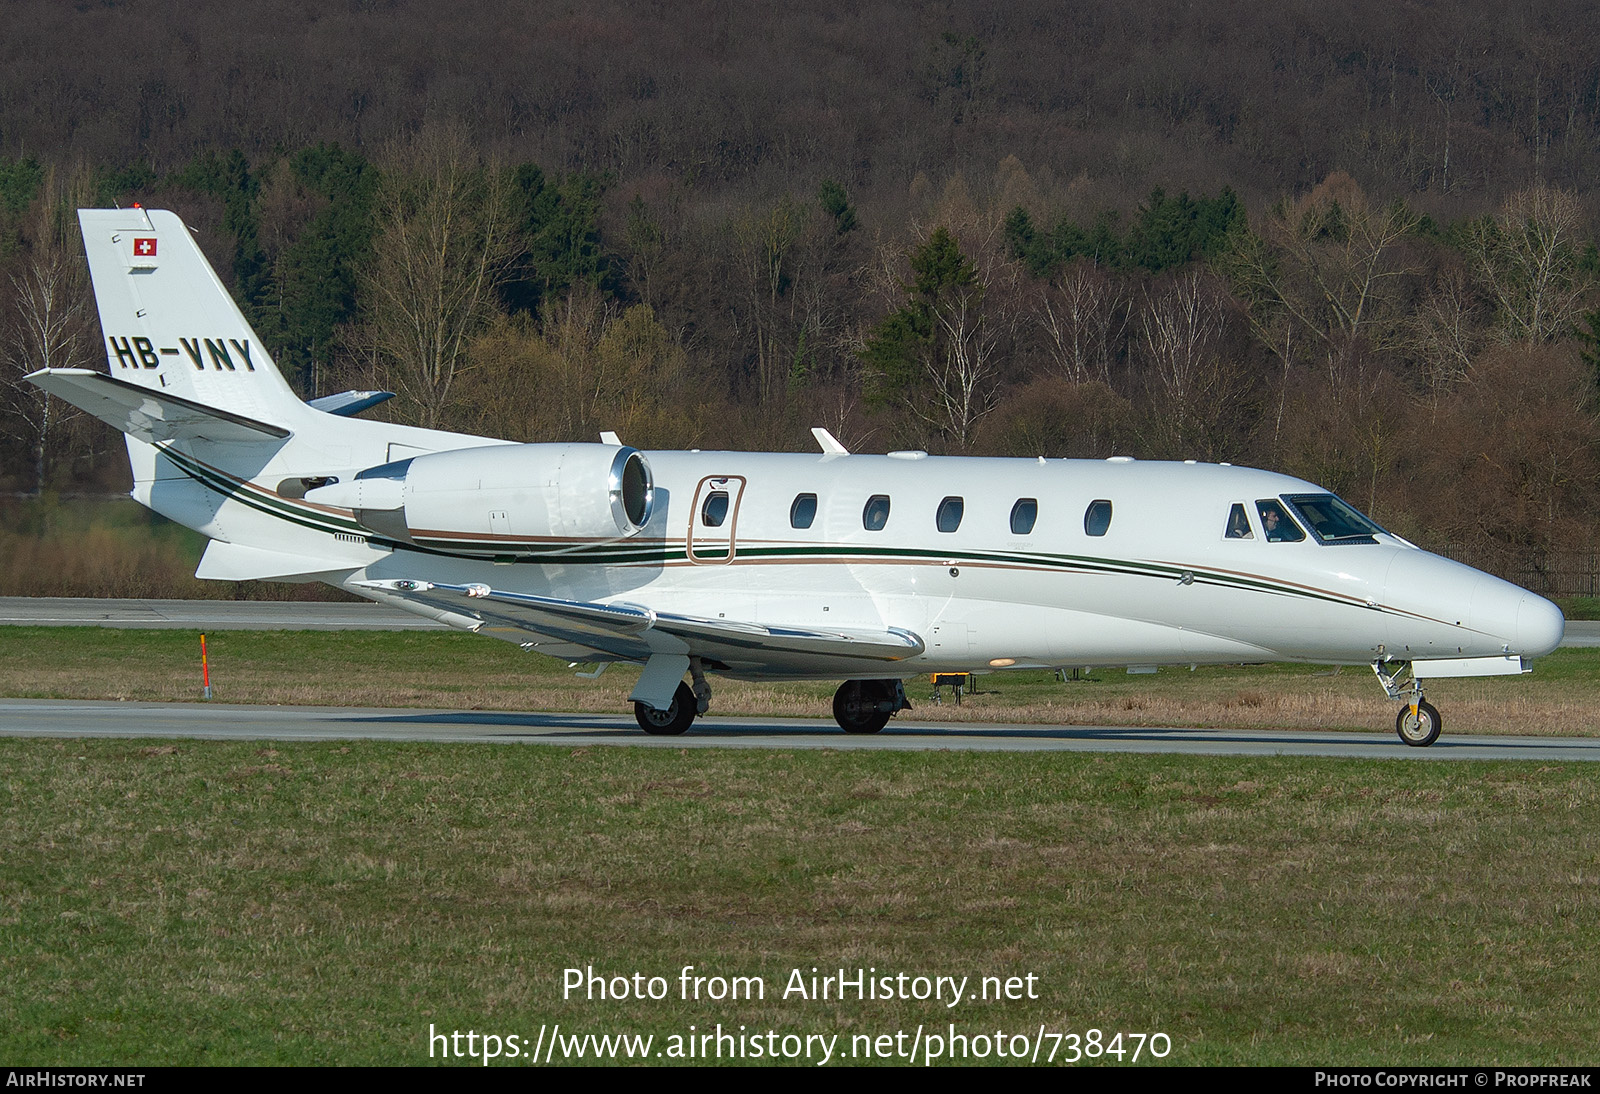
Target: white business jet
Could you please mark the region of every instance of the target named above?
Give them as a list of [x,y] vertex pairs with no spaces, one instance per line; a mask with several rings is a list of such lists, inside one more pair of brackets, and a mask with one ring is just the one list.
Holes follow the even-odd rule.
[[820,429],[818,454],[638,451],[606,433],[600,443],[526,444],[358,419],[387,393],[352,392],[304,403],[291,390],[175,213],[137,209],[79,212],[107,351],[108,372],[50,368],[29,379],[126,433],[138,501],[211,539],[196,575],[221,580],[325,581],[371,599],[600,670],[616,660],[644,666],[630,699],[645,732],[681,734],[711,702],[710,673],[737,678],[841,679],[833,714],[846,732],[874,733],[907,704],[902,679],[920,673],[1281,661],[1371,666],[1390,698],[1403,700],[1396,727],[1404,743],[1426,747],[1440,734],[1440,713],[1423,698],[1429,678],[1520,673],[1559,644],[1565,623],[1557,606],[1512,584],[1414,547],[1313,483],[1260,470],[1195,463],[931,457],[917,451],[854,455]]

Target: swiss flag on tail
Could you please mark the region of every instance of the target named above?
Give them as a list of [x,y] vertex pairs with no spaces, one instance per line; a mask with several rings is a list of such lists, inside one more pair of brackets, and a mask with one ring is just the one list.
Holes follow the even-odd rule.
[[137,257],[155,257],[157,253],[157,239],[153,237],[136,237],[133,242],[133,254]]

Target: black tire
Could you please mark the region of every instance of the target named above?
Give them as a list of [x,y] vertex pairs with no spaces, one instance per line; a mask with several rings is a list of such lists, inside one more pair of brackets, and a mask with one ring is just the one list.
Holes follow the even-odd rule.
[[835,720],[847,734],[872,734],[881,731],[890,719],[891,712],[880,710],[880,705],[888,702],[892,697],[891,685],[881,681],[869,680],[865,681],[851,680],[841,685],[834,698],[833,709]]
[[663,711],[656,710],[641,702],[634,702],[637,723],[646,733],[654,735],[681,735],[690,727],[698,711],[697,701],[691,688],[685,683],[680,683],[668,708]]
[[1396,731],[1402,742],[1411,747],[1427,747],[1436,741],[1442,729],[1442,720],[1437,708],[1424,701],[1418,704],[1416,717],[1413,718],[1409,704],[1401,708],[1396,718]]

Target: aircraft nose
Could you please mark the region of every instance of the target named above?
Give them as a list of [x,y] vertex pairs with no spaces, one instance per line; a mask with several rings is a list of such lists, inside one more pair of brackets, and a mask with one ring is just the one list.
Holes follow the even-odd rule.
[[1387,574],[1385,593],[1387,601],[1453,626],[1443,639],[1404,629],[1390,635],[1391,646],[1420,650],[1440,649],[1452,656],[1486,656],[1507,654],[1532,658],[1549,653],[1561,643],[1566,623],[1559,608],[1548,600],[1517,585],[1450,560],[1413,550],[1396,555]]
[[1504,645],[1507,653],[1531,658],[1547,654],[1558,646],[1564,634],[1565,620],[1559,608],[1541,596],[1489,575],[1482,575],[1476,583],[1471,600],[1470,623],[1473,628],[1485,634],[1496,636]]
[[1517,652],[1524,656],[1535,657],[1549,653],[1558,647],[1564,635],[1565,620],[1560,608],[1551,601],[1528,591],[1521,599],[1516,614],[1515,638],[1518,645]]

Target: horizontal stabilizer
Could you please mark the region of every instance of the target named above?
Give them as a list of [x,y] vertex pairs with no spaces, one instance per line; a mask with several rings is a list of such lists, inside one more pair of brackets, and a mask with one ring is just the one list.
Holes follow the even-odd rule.
[[84,369],[44,369],[25,377],[41,389],[82,409],[123,432],[148,443],[200,439],[219,442],[259,442],[289,438],[289,430],[223,410],[209,407],[160,390],[139,386],[98,371]]
[[665,613],[634,605],[588,603],[496,590],[480,584],[464,585],[436,584],[423,581],[381,581],[361,584],[451,611],[460,612],[627,659],[642,660],[657,652],[683,652],[715,660],[791,668],[816,658],[893,663],[923,653],[925,643],[914,633],[896,628],[878,630],[790,627]]
[[372,390],[374,391],[348,391],[309,400],[308,405],[314,409],[330,414],[349,417],[357,415],[364,411],[395,397],[393,392]]

